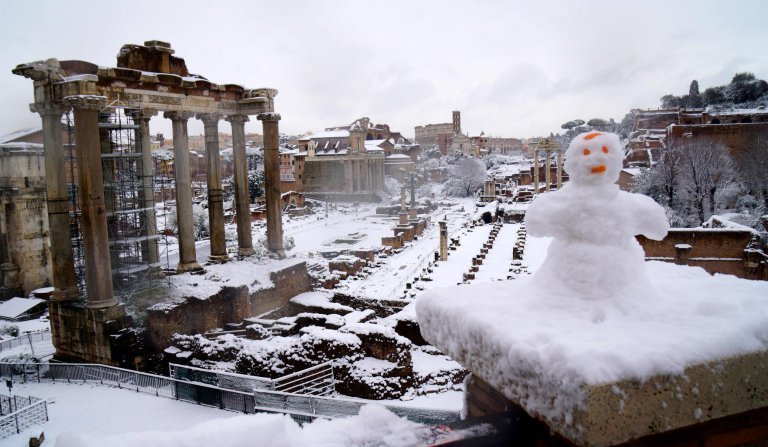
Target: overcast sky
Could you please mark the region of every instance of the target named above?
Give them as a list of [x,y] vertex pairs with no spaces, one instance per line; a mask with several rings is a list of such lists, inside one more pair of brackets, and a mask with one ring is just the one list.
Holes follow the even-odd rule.
[[[0,25],[0,135],[39,124],[39,118],[27,110],[32,98],[32,81],[10,73],[17,64],[48,58],[85,60],[103,66],[116,66],[116,54],[122,45],[154,39],[168,41],[191,71],[217,83],[237,83],[249,88],[266,86],[279,89],[275,110],[282,114],[281,131],[292,135],[348,123],[363,115],[412,137],[416,124],[450,122],[452,109],[462,111],[462,129],[496,136],[533,137],[560,131],[560,124],[575,118],[621,118],[631,108],[657,108],[661,95],[686,93],[691,80],[697,79],[702,89],[728,83],[735,72],[749,71],[768,79],[768,60],[766,56],[768,1],[548,1],[295,1],[285,0],[233,2],[219,1],[18,1],[4,2]],[[170,121],[154,118],[151,130],[170,133]],[[202,133],[202,123],[190,119],[190,134]],[[254,117],[245,130],[260,132],[260,124]],[[228,123],[222,122],[219,129],[230,132]]]

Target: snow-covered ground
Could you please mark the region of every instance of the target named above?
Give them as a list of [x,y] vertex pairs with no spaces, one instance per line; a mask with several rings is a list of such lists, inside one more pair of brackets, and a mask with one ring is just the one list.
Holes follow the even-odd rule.
[[[38,436],[44,431],[47,442],[60,447],[112,446],[211,446],[216,445],[239,446],[267,445],[272,446],[400,446],[423,445],[423,432],[419,430],[420,425],[397,417],[379,405],[364,406],[358,416],[328,421],[321,420],[300,427],[287,416],[271,414],[246,415],[125,390],[87,384],[45,383],[16,383],[13,389],[14,395],[33,396],[47,400],[49,421],[2,440],[2,446],[26,446],[30,436]],[[420,406],[415,399],[406,405]],[[452,392],[449,400],[461,393]],[[431,400],[445,400],[442,395]]]

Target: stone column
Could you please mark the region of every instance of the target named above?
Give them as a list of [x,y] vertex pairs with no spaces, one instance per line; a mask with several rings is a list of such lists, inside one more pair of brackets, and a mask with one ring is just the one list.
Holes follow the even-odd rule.
[[344,174],[345,178],[344,185],[344,193],[353,193],[353,182],[352,165],[353,161],[347,158],[344,162]]
[[408,220],[408,216],[409,214],[406,208],[406,187],[401,185],[401,195],[400,200],[401,204],[399,214],[398,212],[399,220],[399,225],[403,226],[407,224]]
[[232,115],[224,119],[231,123],[232,131],[233,153],[233,172],[235,187],[235,205],[237,220],[238,250],[238,255],[243,256],[249,256],[255,253],[252,242],[250,205],[248,183],[248,170],[246,153],[245,148],[245,136],[244,125],[249,119],[247,115]]
[[551,187],[551,167],[550,163],[551,159],[551,151],[547,150],[545,152],[546,161],[545,174],[546,187],[545,191],[549,192]]
[[411,184],[411,197],[410,210],[409,219],[413,221],[418,219],[416,206],[415,195],[415,173],[411,172],[410,176]]
[[281,217],[281,201],[279,159],[279,142],[278,123],[281,117],[276,113],[262,113],[257,116],[263,125],[265,183],[265,189],[267,216],[267,249],[273,254],[281,258],[285,258],[285,252],[283,246],[283,235]]
[[534,148],[533,151],[534,173],[533,180],[534,194],[538,194],[539,185],[539,157],[538,150]]
[[129,109],[125,113],[132,118],[134,122],[138,124],[139,128],[136,132],[136,141],[140,143],[140,148],[142,156],[139,171],[142,184],[140,192],[140,199],[144,208],[143,217],[144,235],[147,239],[142,245],[142,255],[150,267],[151,274],[156,275],[160,274],[158,263],[160,262],[157,235],[157,228],[154,197],[153,170],[153,162],[151,150],[149,123],[150,119],[158,113],[155,109]]
[[174,169],[175,175],[177,219],[179,250],[179,262],[176,268],[179,272],[183,272],[202,269],[196,258],[195,237],[193,220],[190,163],[189,158],[187,120],[194,115],[189,112],[165,112],[164,117],[172,120],[174,155]]
[[218,132],[218,122],[222,115],[213,113],[197,114],[197,118],[203,121],[205,134],[206,158],[206,174],[208,194],[208,209],[210,236],[210,252],[209,261],[216,262],[225,262],[228,258],[226,250],[226,241],[224,227],[224,214],[222,193],[220,159]]
[[561,189],[562,185],[562,181],[563,159],[563,154],[562,150],[558,150],[560,151],[557,151],[557,190]]
[[69,203],[64,158],[64,150],[62,144],[62,132],[61,117],[68,107],[58,103],[48,102],[30,105],[31,110],[40,114],[42,119],[47,197],[47,209],[49,224],[49,233],[53,288],[52,301],[63,301],[75,299],[80,295],[76,282],[73,258]]
[[352,175],[353,185],[352,192],[359,192],[360,188],[360,183],[359,164],[358,160],[353,158],[352,165]]
[[440,240],[439,245],[439,257],[440,261],[446,261],[448,256],[448,247],[447,222],[443,221],[439,221],[439,226],[440,229],[439,234]]
[[88,308],[105,308],[117,305],[118,301],[113,295],[113,290],[106,211],[104,197],[104,190],[99,123],[99,111],[105,106],[106,100],[103,96],[69,96],[65,100],[74,110],[76,152],[81,213],[81,224],[85,255],[85,263],[87,302]]

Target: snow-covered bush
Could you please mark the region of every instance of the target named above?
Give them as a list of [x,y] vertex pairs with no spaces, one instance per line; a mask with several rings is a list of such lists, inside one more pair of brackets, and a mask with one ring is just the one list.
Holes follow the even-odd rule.
[[0,335],[3,335],[13,337],[17,337],[19,334],[19,328],[17,325],[9,324],[3,324],[0,328]]
[[283,245],[285,250],[287,251],[291,250],[296,247],[295,246],[295,241],[293,237],[291,236],[287,236],[283,238]]
[[385,176],[385,180],[384,185],[385,192],[391,196],[399,195],[402,186],[400,182],[396,179],[392,177]]

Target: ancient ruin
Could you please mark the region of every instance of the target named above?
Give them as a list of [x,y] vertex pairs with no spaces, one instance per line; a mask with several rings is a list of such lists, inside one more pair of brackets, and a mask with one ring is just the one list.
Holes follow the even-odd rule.
[[[244,123],[254,114],[263,123],[265,152],[268,250],[277,257],[284,257],[279,201],[278,125],[281,116],[273,111],[276,90],[267,88],[249,89],[233,84],[216,84],[201,76],[190,74],[183,59],[175,56],[169,42],[148,41],[143,45],[124,45],[119,51],[116,67],[103,67],[86,61],[50,59],[18,65],[12,73],[34,80],[34,101],[29,107],[42,118],[53,281],[54,290],[49,312],[58,357],[111,364],[132,362],[131,358],[120,358],[116,345],[131,342],[114,336],[130,324],[112,286],[116,274],[158,271],[158,262],[151,174],[152,170],[149,139],[149,119],[160,112],[173,122],[177,215],[180,251],[177,272],[199,270],[194,243],[187,126],[188,119],[195,117],[204,122],[208,157],[207,178],[211,235],[211,262],[227,261],[218,152],[218,122],[223,118],[231,123],[234,147],[238,245],[238,255],[253,254],[246,173]],[[79,231],[75,239],[82,238],[85,288],[80,290],[70,222],[71,218]],[[63,142],[60,130],[62,117],[71,110],[74,116],[74,140]],[[65,145],[75,152],[75,160],[67,159]],[[72,185],[78,193],[78,201],[69,200]],[[135,250],[119,250],[122,245],[140,247]],[[121,183],[129,173],[132,177],[127,186]],[[69,170],[76,178],[66,178]]]

